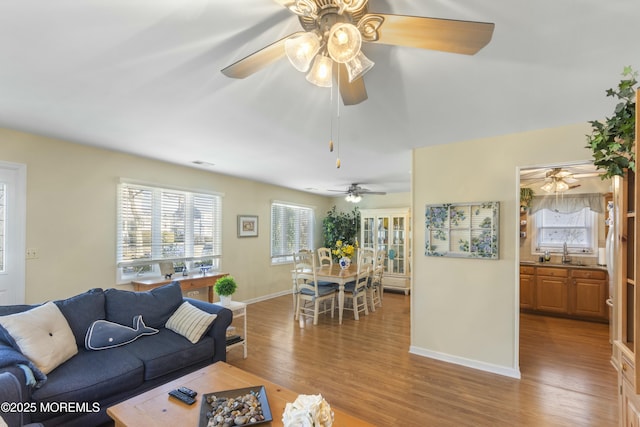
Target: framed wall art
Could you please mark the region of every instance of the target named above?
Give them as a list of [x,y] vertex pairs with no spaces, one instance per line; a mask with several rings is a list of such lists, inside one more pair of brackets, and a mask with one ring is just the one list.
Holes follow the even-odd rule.
[[238,215],[237,219],[238,227],[238,237],[258,237],[258,216],[248,215]]
[[499,202],[494,202],[456,203],[426,205],[425,216],[426,233],[425,238],[425,256],[491,259],[499,259]]

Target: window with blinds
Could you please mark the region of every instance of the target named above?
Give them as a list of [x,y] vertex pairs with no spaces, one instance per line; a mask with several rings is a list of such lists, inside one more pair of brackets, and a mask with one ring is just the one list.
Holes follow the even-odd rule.
[[301,249],[314,249],[314,244],[313,240],[314,232],[314,212],[312,208],[298,205],[289,204],[281,202],[273,202],[271,206],[271,260],[272,264],[276,264],[292,262],[292,254]]
[[130,280],[134,277],[159,274],[158,262],[173,262],[175,266],[189,269],[204,266],[211,266],[214,271],[218,269],[221,256],[221,197],[216,195],[126,183],[121,183],[118,188],[117,261],[120,281]]

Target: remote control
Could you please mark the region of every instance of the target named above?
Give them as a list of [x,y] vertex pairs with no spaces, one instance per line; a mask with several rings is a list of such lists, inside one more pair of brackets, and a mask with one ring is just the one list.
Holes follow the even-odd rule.
[[188,405],[191,405],[197,401],[193,398],[177,390],[173,390],[168,393],[171,397],[172,397],[179,400]]
[[189,388],[182,386],[183,387],[179,387],[177,390],[188,396],[192,398],[194,398],[197,396],[197,392]]

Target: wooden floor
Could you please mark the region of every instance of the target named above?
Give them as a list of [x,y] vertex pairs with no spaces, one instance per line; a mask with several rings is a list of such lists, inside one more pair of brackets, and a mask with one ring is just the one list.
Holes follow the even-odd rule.
[[232,349],[227,356],[229,363],[303,394],[322,394],[331,404],[379,426],[617,426],[617,389],[615,372],[609,361],[608,325],[524,314],[521,318],[520,366],[523,379],[518,380],[413,355],[408,352],[410,341],[410,297],[402,294],[385,292],[383,308],[356,322],[348,312],[342,326],[336,319],[322,315],[316,327],[307,319],[303,328],[293,319],[291,295],[248,305],[248,359],[242,359],[242,349]]

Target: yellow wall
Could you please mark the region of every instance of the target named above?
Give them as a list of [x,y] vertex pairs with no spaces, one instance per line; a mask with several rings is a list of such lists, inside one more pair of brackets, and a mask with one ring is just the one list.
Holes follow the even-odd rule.
[[[413,155],[413,267],[411,352],[511,376],[519,376],[518,357],[518,316],[517,267],[519,239],[519,204],[518,167],[585,161],[591,160],[590,151],[585,148],[585,135],[590,133],[588,123],[556,128],[415,149]],[[426,204],[469,202],[500,201],[500,223],[499,232],[500,252],[498,260],[490,260],[425,257],[424,209]]]
[[[39,258],[26,260],[26,303],[34,303],[70,296],[94,287],[108,288],[115,286],[116,276],[115,258],[116,250],[116,185],[122,177],[156,184],[213,191],[223,193],[223,249],[222,270],[236,276],[239,287],[234,299],[246,301],[291,291],[290,265],[270,266],[270,205],[272,200],[282,200],[316,207],[317,242],[320,242],[322,220],[332,204],[333,199],[163,162],[85,146],[0,128],[0,160],[27,164],[27,214],[26,247],[38,249]],[[237,238],[237,214],[259,215],[259,236],[255,238]]]

